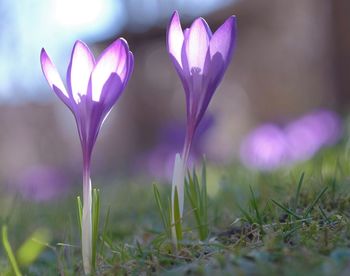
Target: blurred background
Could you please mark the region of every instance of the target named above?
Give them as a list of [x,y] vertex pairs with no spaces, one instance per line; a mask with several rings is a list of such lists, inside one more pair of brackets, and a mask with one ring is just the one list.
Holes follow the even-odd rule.
[[93,154],[93,179],[107,179],[146,175],[149,179],[166,180],[171,173],[174,154],[182,149],[185,126],[185,104],[184,91],[167,53],[165,45],[166,26],[173,11],[179,10],[183,26],[189,26],[195,17],[204,16],[214,32],[232,13],[238,17],[237,47],[231,64],[210,105],[197,136],[193,153],[196,160],[204,153],[212,164],[228,164],[238,161],[253,169],[270,170],[309,158],[323,147],[336,143],[345,131],[342,116],[346,114],[349,101],[350,77],[350,1],[308,0],[61,0],[22,0],[18,1],[2,0],[0,4],[0,181],[1,185],[19,189],[23,195],[40,200],[53,197],[74,183],[80,185],[81,149],[73,116],[63,103],[52,92],[41,72],[39,58],[41,47],[45,48],[64,77],[74,40],[80,39],[86,42],[97,55],[115,39],[121,36],[126,38],[135,57],[135,69],[127,88],[101,130]]

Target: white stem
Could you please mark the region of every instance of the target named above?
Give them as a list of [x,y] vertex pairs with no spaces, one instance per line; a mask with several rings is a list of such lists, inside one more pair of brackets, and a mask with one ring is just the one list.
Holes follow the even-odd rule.
[[184,206],[184,165],[179,153],[177,153],[175,157],[175,158],[172,183],[172,194],[171,198],[172,210],[172,233],[173,243],[177,245],[177,240],[175,226],[174,208],[175,194],[175,187],[176,187],[178,195],[178,202],[180,214],[181,219],[182,218]]
[[90,174],[89,170],[84,170],[83,177],[83,203],[82,226],[82,254],[84,271],[87,276],[91,273],[92,255],[92,198],[91,185]]

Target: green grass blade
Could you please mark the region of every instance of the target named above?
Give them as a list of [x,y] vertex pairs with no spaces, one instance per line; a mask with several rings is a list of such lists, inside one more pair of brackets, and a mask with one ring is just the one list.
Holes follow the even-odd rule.
[[201,181],[202,187],[201,186],[201,191],[203,206],[203,219],[204,217],[207,222],[208,201],[207,192],[207,187],[206,170],[206,164],[204,159],[203,163],[202,172],[201,177],[202,177]]
[[193,170],[193,178],[192,176],[194,186],[195,194],[197,206],[200,206],[201,202],[200,195],[201,194],[200,189],[199,181],[196,173],[194,169]]
[[[171,238],[170,230],[171,220],[170,222],[171,214],[169,217],[169,212],[172,209],[168,210],[170,208],[164,208],[163,205],[161,198],[160,193],[158,189],[156,184],[153,184],[153,190],[156,203],[159,213],[161,218],[165,233],[167,234],[168,238]],[[171,203],[170,206],[171,207]]]
[[[197,201],[193,198],[195,198],[195,195],[192,194],[194,190],[190,188],[190,186],[189,182],[185,181],[185,187],[186,193],[190,203],[192,210],[194,214],[195,220],[197,225],[197,229],[200,229],[201,222],[199,206],[197,205]],[[189,181],[192,181],[190,178]],[[193,186],[193,183],[192,184]]]
[[201,215],[201,229],[200,227],[201,233],[201,240],[205,240],[208,236],[209,232],[208,225],[208,202],[206,173],[206,166],[205,161],[204,159],[203,163],[201,175],[201,207],[200,211]]
[[276,201],[272,199],[272,202],[279,207],[284,210],[284,211],[292,216],[297,219],[302,219],[304,218],[296,214],[288,208],[284,206]]
[[81,234],[82,228],[82,202],[80,196],[77,196],[77,215],[78,221],[80,232],[80,237],[82,233]]
[[196,228],[198,231],[200,241],[201,240],[205,240],[208,235],[208,227],[207,210],[208,206],[207,199],[206,174],[206,169],[204,163],[202,170],[201,180],[200,182],[197,175],[194,169],[192,175],[189,174],[187,179],[185,181],[185,188],[186,194],[189,200],[195,219],[196,224]]
[[12,268],[15,275],[16,276],[22,276],[21,272],[19,268],[16,260],[12,249],[8,239],[8,234],[7,227],[8,226],[4,225],[2,227],[2,242],[8,258]]
[[310,214],[314,207],[322,197],[327,190],[328,190],[328,186],[326,186],[318,195],[314,201],[312,203],[307,209],[303,217],[304,218],[305,218]]
[[197,204],[198,202],[198,197],[197,199],[198,195],[197,188],[196,186],[194,177],[191,176],[189,172],[188,177],[188,181],[190,189],[190,193],[194,202],[194,204],[197,208],[198,204]]
[[256,218],[257,222],[261,228],[261,230],[263,230],[262,228],[263,224],[261,216],[259,210],[255,195],[253,190],[251,186],[249,186],[250,188],[251,193],[252,197],[251,204],[256,214]]
[[97,247],[98,235],[99,222],[100,210],[100,190],[98,189],[93,189],[92,196],[92,246],[92,264],[94,270],[96,266]]
[[238,209],[242,212],[243,215],[250,224],[253,224],[254,222],[254,220],[250,214],[246,211],[238,204],[237,205]]
[[169,239],[173,238],[172,237],[172,226],[173,228],[172,221],[172,206],[171,199],[172,198],[168,197],[167,202],[167,207],[164,211],[164,213],[166,220],[168,223],[167,229],[166,233]]
[[183,237],[182,236],[182,224],[179,205],[178,198],[178,194],[177,189],[175,186],[174,204],[174,219],[175,229],[176,233],[177,241],[181,241]]
[[294,211],[296,210],[298,205],[300,193],[302,184],[303,184],[305,174],[303,171],[302,173],[299,180],[296,193],[294,204]]
[[321,206],[318,206],[319,210],[320,210],[321,214],[327,222],[327,223],[331,223],[330,219],[328,217],[325,213],[323,209],[322,210]]
[[103,252],[104,246],[104,241],[107,234],[107,228],[109,223],[110,213],[110,209],[112,208],[108,207],[107,213],[105,219],[102,231],[101,242],[102,240],[100,247],[100,253],[102,256]]

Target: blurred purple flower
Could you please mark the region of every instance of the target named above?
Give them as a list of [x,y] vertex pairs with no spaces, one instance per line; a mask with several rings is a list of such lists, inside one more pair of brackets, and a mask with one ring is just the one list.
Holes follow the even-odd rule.
[[308,160],[324,146],[331,145],[338,141],[342,133],[341,121],[338,115],[332,111],[324,110],[320,110],[308,114],[305,116],[291,123],[284,129],[289,143],[289,153],[291,161],[297,161]]
[[27,169],[17,177],[14,187],[20,192],[25,199],[31,200],[39,202],[45,201],[49,201],[57,198],[65,194],[69,187],[68,182],[64,174],[60,171],[54,168],[42,165],[38,165]]
[[272,124],[267,124],[261,126],[254,130],[249,134],[241,145],[240,156],[243,163],[245,165],[248,167],[255,168],[261,170],[272,170],[277,168],[286,163],[288,156],[288,146],[287,142],[286,137],[282,129]]
[[323,147],[332,145],[338,141],[342,134],[342,126],[340,117],[334,112],[326,110],[319,110],[310,113],[290,123],[283,129],[271,124],[260,126],[248,135],[241,145],[240,152],[240,157],[243,164],[248,167],[260,170],[271,170],[300,161],[308,160]]
[[[174,11],[167,30],[167,48],[172,61],[184,87],[186,98],[187,124],[185,140],[182,155],[175,158],[183,165],[174,164],[177,169],[176,174],[174,168],[172,199],[174,196],[174,190],[176,185],[179,197],[180,213],[182,217],[184,199],[183,186],[183,179],[175,174],[183,175],[187,166],[191,146],[195,132],[208,106],[210,101],[226,70],[232,57],[235,44],[236,34],[236,16],[229,17],[218,29],[213,35],[212,32],[206,21],[202,18],[197,18],[192,24],[190,28],[182,29],[178,13]],[[179,184],[174,182],[174,179],[180,180]]]
[[[185,129],[185,125],[180,123],[173,122],[162,128],[159,133],[156,145],[138,158],[137,163],[142,165],[136,166],[137,170],[146,169],[152,175],[158,179],[165,180],[171,180],[172,172],[174,165],[174,157],[177,152],[179,152],[184,143]],[[188,161],[189,165],[195,164],[199,160],[202,158],[203,148],[203,144],[202,142],[207,132],[214,124],[214,117],[206,115],[199,125],[194,137],[192,149]]]
[[96,63],[93,55],[85,44],[81,41],[77,41],[74,46],[72,51],[70,63],[67,72],[67,90],[65,87],[54,65],[43,48],[41,52],[41,63],[43,72],[49,84],[56,94],[71,110],[75,118],[81,143],[83,155],[83,204],[82,231],[82,246],[84,267],[85,273],[89,274],[91,269],[91,189],[90,172],[91,156],[94,145],[101,126],[114,105],[123,91],[132,73],[134,61],[133,55],[129,50],[127,42],[124,39],[120,38],[114,42],[104,51]]

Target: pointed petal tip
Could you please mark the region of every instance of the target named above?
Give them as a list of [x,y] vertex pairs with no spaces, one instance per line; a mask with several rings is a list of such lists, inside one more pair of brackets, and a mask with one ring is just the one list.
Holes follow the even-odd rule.
[[87,44],[81,40],[76,40],[73,47],[74,48],[77,46],[82,46],[88,48]]
[[206,20],[202,17],[198,17],[200,18],[195,19],[201,22],[201,24],[206,25],[204,26],[208,26],[208,24]]
[[202,25],[203,23],[204,20],[205,22],[204,18],[200,17],[199,17],[195,19],[191,25],[190,29],[192,29],[192,26]]
[[86,52],[87,52],[92,55],[90,49],[87,44],[80,40],[76,40],[73,47],[72,52],[73,53],[78,49],[82,49]]
[[190,28],[190,32],[194,32],[198,31],[203,32],[201,31],[206,30],[208,37],[210,38],[212,34],[211,30],[207,22],[204,18],[200,17],[194,20]]
[[109,45],[106,50],[109,49],[109,50],[114,49],[118,49],[116,48],[122,47],[127,54],[129,51],[129,45],[126,39],[122,37],[120,37],[118,38]]
[[172,15],[169,21],[167,28],[167,36],[169,35],[170,29],[171,28],[177,28],[179,25],[181,30],[182,29],[180,19],[179,13],[175,10]]
[[40,53],[40,57],[41,67],[43,72],[45,76],[47,76],[51,70],[51,68],[53,68],[55,67],[52,62],[45,49],[43,48],[42,48]]
[[236,15],[232,15],[227,19],[236,20],[237,19]]
[[48,60],[49,60],[49,58],[44,48],[42,48],[40,54],[40,58],[41,68],[44,74],[45,74],[45,70],[44,69]]
[[175,10],[172,14],[170,21],[171,23],[174,19],[179,21],[179,14],[177,10]]
[[76,40],[73,47],[71,54],[71,57],[70,64],[72,63],[74,58],[82,58],[90,63],[91,63],[91,66],[94,66],[95,62],[95,59],[93,54],[87,44],[80,40]]
[[42,48],[40,52],[40,56],[42,56],[46,54],[46,52],[44,48]]
[[212,32],[210,27],[206,20],[204,18],[200,17],[199,19],[200,19],[202,24],[205,28],[207,32],[209,38],[213,37],[212,36]]
[[124,37],[120,37],[114,42],[120,41],[120,43],[121,43],[125,46],[126,46],[127,49],[129,49],[129,46],[127,41]]
[[222,24],[230,27],[233,29],[235,29],[237,26],[237,17],[235,15],[231,15],[230,17],[226,19],[226,21]]
[[207,23],[207,22],[203,17],[199,17],[195,20],[199,20],[203,22],[204,24],[204,22]]

